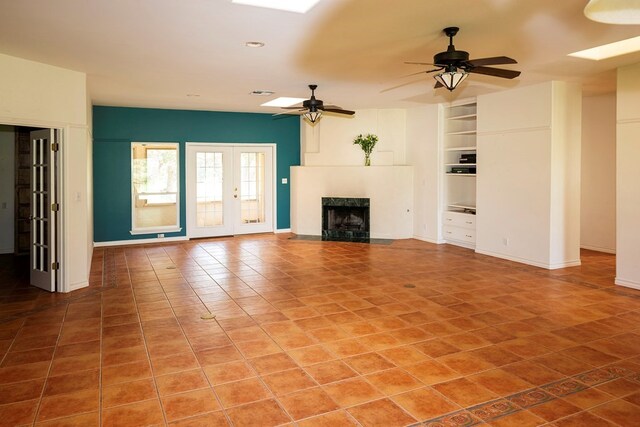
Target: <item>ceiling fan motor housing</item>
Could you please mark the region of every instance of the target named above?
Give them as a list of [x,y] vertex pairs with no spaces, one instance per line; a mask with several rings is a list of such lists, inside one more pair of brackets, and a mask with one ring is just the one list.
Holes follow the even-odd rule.
[[465,51],[453,50],[446,50],[448,51],[438,53],[434,57],[433,64],[441,66],[446,66],[453,65],[457,67],[464,66],[467,61],[469,61],[469,53]]

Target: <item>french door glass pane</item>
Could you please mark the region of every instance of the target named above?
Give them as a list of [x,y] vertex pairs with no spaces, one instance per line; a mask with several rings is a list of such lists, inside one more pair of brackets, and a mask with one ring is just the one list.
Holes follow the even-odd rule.
[[240,156],[240,166],[241,170],[240,185],[241,222],[246,224],[253,223],[263,223],[265,220],[265,208],[264,201],[265,184],[264,180],[265,176],[265,154],[260,152],[243,152]]
[[223,153],[219,152],[197,152],[196,157],[196,223],[198,227],[207,227],[223,225]]

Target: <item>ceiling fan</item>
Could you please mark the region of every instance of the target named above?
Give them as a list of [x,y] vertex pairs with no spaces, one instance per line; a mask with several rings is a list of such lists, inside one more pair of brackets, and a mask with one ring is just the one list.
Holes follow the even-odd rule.
[[315,90],[318,86],[313,84],[308,86],[311,90],[311,95],[310,99],[303,101],[302,106],[282,107],[283,109],[292,111],[286,111],[275,115],[286,114],[294,114],[301,115],[313,124],[320,118],[323,112],[327,112],[346,115],[352,115],[356,113],[354,111],[346,110],[334,105],[324,105],[323,100],[316,99],[315,94]]
[[487,65],[517,64],[517,61],[508,57],[502,56],[474,59],[470,60],[468,52],[454,49],[453,38],[459,31],[459,27],[447,27],[443,31],[449,38],[449,45],[446,51],[438,53],[434,57],[433,63],[409,62],[405,62],[406,64],[427,65],[432,65],[436,67],[435,69],[420,72],[411,75],[420,74],[424,72],[428,73],[441,71],[434,76],[437,82],[434,88],[446,87],[450,91],[454,90],[458,84],[465,80],[469,73],[474,73],[503,78],[512,79],[519,76],[522,72],[518,71],[489,67]]

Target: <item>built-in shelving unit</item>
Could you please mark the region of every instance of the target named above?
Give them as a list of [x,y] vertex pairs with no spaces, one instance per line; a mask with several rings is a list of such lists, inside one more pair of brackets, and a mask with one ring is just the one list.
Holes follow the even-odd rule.
[[443,236],[447,242],[471,248],[475,247],[476,182],[477,170],[477,152],[476,139],[477,105],[475,99],[469,99],[445,105],[443,109],[444,117],[443,153],[444,181]]

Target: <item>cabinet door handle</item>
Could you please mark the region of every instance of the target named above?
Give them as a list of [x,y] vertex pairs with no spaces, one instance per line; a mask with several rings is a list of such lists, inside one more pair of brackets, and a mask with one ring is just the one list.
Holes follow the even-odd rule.
[[473,222],[471,221],[466,221],[466,224],[473,224]]
[[453,233],[449,231],[445,232],[448,234],[452,234]]
[[445,219],[448,221],[452,221],[452,219],[450,218]]
[[466,235],[466,237],[470,238],[474,237],[471,235]]

